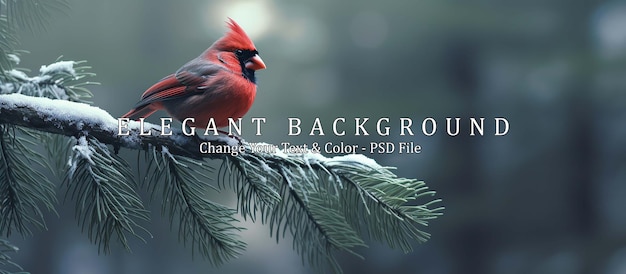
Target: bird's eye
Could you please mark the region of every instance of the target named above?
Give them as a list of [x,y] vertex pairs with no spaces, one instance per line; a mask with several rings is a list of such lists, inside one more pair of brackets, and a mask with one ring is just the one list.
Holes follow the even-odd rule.
[[235,50],[235,54],[239,57],[241,57],[243,55],[243,51],[239,49],[237,50]]

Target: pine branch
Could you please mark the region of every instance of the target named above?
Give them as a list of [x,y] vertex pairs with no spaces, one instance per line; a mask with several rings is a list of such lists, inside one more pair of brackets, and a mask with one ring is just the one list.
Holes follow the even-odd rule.
[[63,0],[7,0],[2,2],[6,8],[6,16],[9,20],[11,24],[15,24],[17,27],[24,28],[34,31],[36,29],[45,29],[49,22],[51,16],[51,12],[58,12],[62,13],[69,9],[67,1]]
[[14,230],[23,235],[32,235],[31,226],[42,229],[46,227],[43,214],[42,206],[50,211],[54,211],[56,200],[54,185],[40,172],[35,168],[43,166],[43,157],[30,148],[33,144],[30,139],[19,136],[15,133],[29,134],[28,132],[14,126],[0,124],[0,233],[8,237]]
[[19,29],[28,29],[33,32],[36,29],[44,29],[47,25],[52,13],[57,12],[62,13],[69,9],[68,5],[66,0],[2,0],[0,3],[0,74],[4,75],[15,65],[19,64],[19,59],[15,48],[18,44],[17,33]]
[[242,254],[247,245],[239,239],[237,233],[243,229],[232,224],[237,221],[235,217],[236,211],[232,209],[214,202],[208,199],[208,192],[216,189],[208,183],[211,179],[205,176],[213,170],[207,163],[198,162],[188,158],[173,155],[172,155],[165,146],[159,154],[154,149],[145,182],[151,190],[153,198],[158,188],[162,188],[162,211],[169,214],[171,224],[176,223],[175,217],[179,217],[179,239],[186,244],[191,244],[193,252],[199,252],[213,264],[219,265]]
[[[41,68],[37,76],[29,77],[21,70],[12,68],[20,62],[19,52],[15,50],[17,29],[24,28],[32,30],[44,27],[50,11],[64,11],[67,7],[65,0],[0,0],[0,234],[9,235],[14,231],[24,236],[32,233],[31,228],[45,228],[43,209],[53,211],[56,198],[53,184],[36,169],[46,166],[67,185],[66,196],[75,200],[77,220],[92,241],[107,253],[113,237],[128,249],[127,236],[141,237],[139,231],[150,233],[139,224],[148,220],[148,214],[135,190],[139,187],[126,162],[116,154],[120,148],[143,150],[150,154],[148,174],[141,183],[163,203],[162,211],[168,214],[172,224],[178,224],[179,239],[211,262],[218,265],[240,255],[246,244],[239,239],[236,212],[256,222],[258,214],[262,223],[269,225],[271,234],[278,241],[288,233],[293,237],[293,246],[306,262],[319,269],[329,265],[332,272],[340,273],[341,269],[334,256],[334,251],[344,251],[357,255],[354,248],[366,246],[363,235],[409,252],[413,242],[424,242],[430,235],[420,230],[432,219],[441,215],[441,207],[432,207],[440,200],[429,198],[435,194],[420,181],[398,177],[388,169],[363,156],[351,155],[328,158],[312,153],[296,154],[252,152],[250,147],[237,155],[200,153],[199,146],[203,140],[196,136],[186,136],[178,129],[170,136],[161,136],[156,125],[146,125],[154,134],[142,136],[137,122],[131,122],[129,136],[118,136],[118,121],[105,111],[85,104],[93,95],[84,87],[93,83],[84,80],[91,76],[83,62],[59,61]],[[209,201],[207,192],[220,190],[214,188],[208,175],[216,172],[207,159],[222,161],[217,171],[218,185],[223,188],[230,186],[237,195],[237,210]],[[12,263],[8,253],[18,250],[6,241],[0,239],[0,267],[20,267]],[[34,149],[36,140],[43,144],[49,157],[48,162]],[[209,140],[215,145],[232,145],[233,138],[218,138]]]
[[[430,208],[441,200],[436,199],[417,206],[406,205],[407,202],[434,195],[434,191],[429,191],[422,181],[397,177],[390,170],[361,155],[350,155],[327,158],[317,154],[284,154],[279,151],[275,153],[244,153],[228,159],[242,175],[235,177],[235,191],[240,191],[240,185],[255,181],[247,170],[259,170],[270,179],[262,182],[268,188],[278,189],[281,200],[277,205],[272,204],[254,203],[262,214],[262,222],[270,224],[270,229],[277,240],[288,231],[294,238],[294,249],[313,266],[320,268],[329,263],[332,271],[337,273],[341,271],[332,254],[337,249],[357,255],[353,248],[365,245],[358,234],[365,233],[371,238],[386,243],[392,247],[398,247],[407,252],[412,251],[411,242],[425,242],[431,235],[419,229],[423,226],[427,226],[427,221],[440,216],[442,208]],[[246,208],[238,208],[242,214],[254,218],[255,211]],[[250,206],[250,195],[244,196],[240,195],[239,202]],[[255,165],[263,167],[254,169]]]
[[116,155],[110,153],[107,147],[93,138],[82,136],[72,149],[73,153],[69,163],[69,167],[64,181],[68,188],[68,193],[76,202],[76,217],[83,230],[88,230],[88,237],[106,253],[110,251],[110,243],[113,236],[117,237],[119,241],[126,249],[130,249],[126,235],[127,233],[143,239],[136,230],[142,230],[149,234],[146,229],[139,225],[138,221],[146,222],[149,218],[148,213],[144,208],[140,198],[135,191],[137,187],[128,164]]
[[[0,274],[28,274],[25,272],[21,272],[22,268],[11,260],[9,253],[16,253],[19,249],[6,240],[0,239],[0,269]],[[14,268],[20,270],[20,272],[9,272],[3,268],[8,267]]]
[[[234,211],[206,199],[206,191],[212,189],[205,174],[214,172],[204,160],[210,159],[221,160],[222,164],[218,172],[219,187],[230,185],[237,195],[238,201],[237,211],[245,218],[256,220],[259,213],[263,223],[269,224],[273,236],[278,240],[289,232],[293,238],[294,249],[301,254],[304,261],[319,269],[329,264],[333,272],[339,273],[341,270],[333,255],[337,250],[356,254],[354,248],[366,245],[361,234],[407,252],[411,251],[413,242],[425,242],[430,235],[421,230],[431,220],[441,215],[442,207],[433,207],[440,200],[428,198],[434,195],[422,181],[397,177],[390,170],[361,155],[350,155],[327,158],[315,153],[286,154],[279,150],[274,153],[254,152],[248,146],[245,152],[236,155],[215,153],[203,155],[198,148],[203,139],[197,136],[186,136],[179,130],[174,130],[171,136],[160,135],[156,125],[144,124],[153,131],[151,135],[141,136],[138,122],[129,123],[130,135],[118,136],[118,121],[105,111],[88,105],[64,100],[30,97],[17,94],[0,95],[0,124],[30,128],[50,133],[84,138],[111,145],[117,150],[123,148],[148,151],[153,155],[150,159],[149,177],[144,180],[154,195],[161,188],[164,212],[169,213],[172,224],[176,215],[180,219],[178,227],[181,241],[192,244],[192,249],[217,264],[238,256],[246,246],[235,234],[242,228],[235,226]],[[209,140],[214,144],[232,145],[233,139],[224,137]],[[98,145],[106,153],[104,145]]]
[[[10,235],[14,230],[23,236],[32,234],[31,227],[45,228],[45,223],[41,206],[45,206],[48,210],[53,211],[56,201],[55,186],[38,170],[46,167],[51,170],[60,178],[60,171],[66,170],[59,161],[65,161],[68,151],[64,136],[54,135],[7,124],[0,124],[0,233]],[[90,67],[82,66],[74,66],[84,62],[62,61],[41,67],[39,76],[29,77],[20,70],[3,71],[0,75],[0,94],[16,92],[36,96],[41,96],[85,102],[84,98],[90,98],[91,94],[84,86],[92,83],[79,81],[94,74],[84,71]],[[9,257],[8,252],[18,250],[14,248],[0,248],[0,264],[17,266],[8,261]],[[37,143],[46,145],[46,149],[51,160],[49,163],[35,148]],[[17,52],[6,56],[11,61],[18,65],[20,60]],[[102,230],[102,234],[106,235],[115,231],[115,226],[110,226]],[[1,28],[0,36],[6,37],[6,32]],[[50,167],[50,162],[56,163],[56,168]],[[4,269],[0,269],[0,273],[10,273]],[[11,247],[7,242],[4,246]],[[0,21],[4,19],[0,14]],[[106,238],[105,245],[109,243]]]
[[[4,74],[8,70],[17,63],[12,57],[14,53],[16,45],[19,43],[15,34],[15,27],[10,24],[6,16],[0,12],[0,74]],[[0,3],[0,9],[2,6]]]
[[[169,148],[169,152],[173,154],[197,159],[206,158],[217,158],[222,159],[227,156],[223,154],[203,154],[199,152],[199,144],[205,141],[193,136],[186,136],[179,130],[174,130],[171,136],[160,135],[159,126],[145,123],[145,130],[152,129],[152,135],[144,136],[140,135],[139,123],[133,122],[129,123],[129,136],[118,136],[118,121],[105,111],[100,108],[63,100],[27,96],[19,94],[0,94],[0,124],[9,124],[34,129],[39,131],[73,137],[81,137],[85,132],[102,143],[124,148],[145,150],[150,146],[160,147],[164,146]],[[220,140],[212,140],[218,144],[227,144],[229,138],[224,138]]]
[[[84,80],[95,75],[89,72],[90,67],[85,65],[86,61],[64,61],[58,60],[52,64],[41,66],[39,71],[39,75],[30,77],[20,69],[5,70],[0,78],[0,94],[8,94],[17,93],[37,97],[42,97],[88,103],[93,94],[85,87],[89,85],[99,84],[97,83]],[[18,54],[11,55],[16,63],[20,62]]]
[[[431,200],[419,205],[407,204],[433,194],[422,181],[397,177],[390,170],[361,155],[351,155],[328,158],[313,153],[297,154],[251,152],[250,148],[235,156],[228,154],[201,154],[198,148],[203,140],[196,136],[188,136],[174,129],[171,136],[161,136],[156,125],[145,124],[153,133],[147,136],[141,135],[138,123],[130,122],[128,136],[118,136],[118,121],[102,109],[79,103],[12,94],[0,96],[0,124],[10,124],[73,137],[86,136],[101,143],[112,145],[117,151],[120,147],[150,151],[155,155],[150,161],[152,177],[147,180],[154,194],[160,183],[163,195],[163,211],[169,213],[171,222],[175,216],[180,216],[179,237],[217,265],[240,254],[246,244],[237,240],[235,232],[241,229],[232,224],[235,220],[230,209],[206,200],[204,193],[211,186],[195,170],[211,171],[201,159],[206,158],[223,160],[218,177],[222,187],[231,184],[238,197],[238,211],[246,218],[256,219],[259,212],[263,223],[269,223],[272,234],[277,240],[288,232],[294,237],[294,248],[308,263],[317,268],[329,264],[333,272],[342,272],[332,254],[337,249],[355,254],[354,247],[366,246],[359,233],[407,252],[412,250],[412,242],[425,242],[430,235],[420,229],[430,220],[441,215],[441,208],[431,208],[438,200]],[[211,139],[211,143],[227,145],[232,138]]]

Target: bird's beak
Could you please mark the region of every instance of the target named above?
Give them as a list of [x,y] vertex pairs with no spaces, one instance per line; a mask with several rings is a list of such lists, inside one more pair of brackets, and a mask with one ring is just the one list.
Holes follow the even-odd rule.
[[261,58],[257,55],[255,55],[245,63],[245,67],[248,69],[254,70],[258,70],[265,69],[266,67],[266,66]]

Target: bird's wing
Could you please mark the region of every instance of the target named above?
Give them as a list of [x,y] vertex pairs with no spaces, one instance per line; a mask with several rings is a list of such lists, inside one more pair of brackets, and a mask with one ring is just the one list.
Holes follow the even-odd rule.
[[203,92],[207,87],[206,85],[210,78],[215,76],[216,74],[225,69],[224,67],[212,64],[204,61],[193,60],[181,67],[175,74],[167,76],[144,92],[140,101],[136,106],[143,106],[154,102],[174,99],[194,94],[198,92]]

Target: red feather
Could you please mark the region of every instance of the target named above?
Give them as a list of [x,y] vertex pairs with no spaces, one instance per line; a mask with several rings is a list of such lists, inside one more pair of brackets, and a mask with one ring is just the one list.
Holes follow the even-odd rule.
[[217,127],[223,127],[228,125],[228,118],[238,119],[245,115],[252,105],[256,94],[256,87],[254,75],[254,70],[264,69],[266,64],[258,57],[256,48],[245,32],[236,22],[229,18],[228,26],[230,30],[199,56],[185,64],[175,73],[164,78],[146,90],[135,107],[123,116],[133,119],[148,116],[160,109],[164,109],[177,119],[194,118],[195,122],[188,125],[205,128],[210,118],[214,119]]

